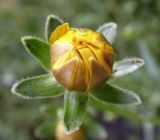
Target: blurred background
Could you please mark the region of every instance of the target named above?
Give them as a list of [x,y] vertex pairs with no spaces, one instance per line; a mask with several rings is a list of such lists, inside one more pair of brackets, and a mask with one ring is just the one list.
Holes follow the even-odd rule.
[[[36,61],[32,59],[30,55],[24,49],[20,40],[21,37],[27,35],[35,35],[44,38],[44,28],[46,17],[47,15],[52,14],[58,15],[73,26],[76,27],[86,27],[96,29],[105,22],[113,21],[118,24],[118,31],[116,39],[113,46],[117,54],[117,60],[124,59],[122,58],[136,56],[144,59],[146,63],[144,67],[134,73],[119,79],[110,81],[122,87],[136,91],[142,99],[143,104],[130,109],[125,112],[115,110],[115,108],[105,109],[105,111],[90,109],[91,115],[89,113],[87,118],[91,123],[86,124],[86,135],[85,139],[95,140],[103,140],[107,139],[112,140],[160,140],[160,112],[160,38],[160,0],[94,0],[44,0],[0,0],[0,84],[0,140],[50,140],[54,139],[54,135],[56,122],[56,111],[57,106],[63,106],[63,101],[59,102],[53,99],[37,100],[25,100],[11,94],[10,89],[13,83],[15,83],[18,79],[46,73],[44,72]],[[91,125],[96,122],[99,126],[95,131],[91,131]],[[92,136],[96,133],[106,133],[106,135],[94,137]],[[131,110],[135,112],[135,116],[129,112]]]

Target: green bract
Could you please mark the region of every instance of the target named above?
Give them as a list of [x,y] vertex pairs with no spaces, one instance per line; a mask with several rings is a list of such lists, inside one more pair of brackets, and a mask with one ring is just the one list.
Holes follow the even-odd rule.
[[[49,15],[47,18],[45,30],[45,37],[47,41],[44,41],[36,37],[28,36],[22,38],[22,42],[26,49],[43,67],[49,74],[37,76],[21,80],[14,85],[11,90],[13,93],[24,98],[31,99],[35,99],[55,97],[59,96],[64,94],[64,113],[63,120],[66,133],[71,133],[78,129],[82,123],[84,119],[88,106],[95,106],[97,107],[102,106],[101,110],[102,109],[111,111],[115,113],[126,117],[124,108],[119,107],[121,106],[136,105],[142,103],[138,95],[132,91],[113,85],[106,83],[100,87],[97,88],[91,91],[87,94],[85,94],[82,92],[73,91],[69,91],[65,89],[57,82],[51,74],[50,69],[51,60],[50,59],[50,46],[48,40],[52,31],[59,25],[63,23],[63,20],[53,15]],[[113,69],[113,76],[110,78],[117,78],[123,76],[132,72],[136,70],[141,67],[144,63],[143,59],[137,58],[127,58],[120,61],[115,62]],[[117,24],[112,22],[102,25],[97,31],[101,32],[107,38],[110,43],[113,43],[117,30]],[[134,114],[136,119],[144,119],[146,118],[141,116],[128,110],[127,110],[130,114]],[[150,119],[146,119],[152,121],[152,118]],[[41,129],[36,131],[38,133]]]

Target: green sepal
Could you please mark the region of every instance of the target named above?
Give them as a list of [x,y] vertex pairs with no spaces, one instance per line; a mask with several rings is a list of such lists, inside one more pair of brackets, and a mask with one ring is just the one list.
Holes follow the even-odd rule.
[[120,61],[116,61],[114,64],[113,68],[113,72],[112,76],[115,77],[120,77],[128,74],[131,73],[140,68],[144,65],[144,60],[139,58],[128,58],[124,59]]
[[63,20],[58,17],[59,16],[53,15],[48,15],[46,20],[45,29],[45,37],[47,41],[49,41],[50,36],[53,31],[55,28],[63,23]]
[[91,94],[92,98],[96,98],[95,99],[99,100],[104,103],[110,103],[120,105],[136,105],[141,103],[140,97],[135,93],[132,91],[124,89],[114,85],[115,86],[111,85],[105,83],[105,84],[99,87],[92,91],[91,90]]
[[106,23],[101,26],[97,29],[97,32],[101,32],[108,41],[109,41],[112,45],[114,41],[117,34],[117,24],[114,22],[109,22],[107,23]]
[[28,36],[24,36],[26,37],[22,37],[21,40],[27,51],[41,64],[46,71],[50,71],[51,67],[50,64],[51,66],[50,49],[50,45],[46,42],[36,37]]
[[82,124],[83,121],[85,116],[88,104],[89,95],[87,93],[81,92],[70,91],[66,90],[64,100],[64,117],[63,119],[64,127],[66,134],[69,134],[79,129],[81,124]]
[[64,92],[64,88],[56,81],[52,75],[48,74],[44,75],[42,75],[29,78],[22,80],[13,85],[12,90],[11,88],[12,93],[24,98],[29,99],[39,99],[43,98],[56,97],[62,95]]

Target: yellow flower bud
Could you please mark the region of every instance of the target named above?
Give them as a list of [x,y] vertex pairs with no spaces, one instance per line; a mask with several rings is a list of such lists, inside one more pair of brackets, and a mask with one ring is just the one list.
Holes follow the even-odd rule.
[[62,85],[68,89],[73,90],[84,91],[88,91],[102,84],[111,76],[113,63],[114,63],[115,55],[114,51],[111,45],[105,38],[101,33],[93,31],[89,29],[84,29],[70,28],[68,24],[69,23],[64,23],[56,28],[52,33],[50,37],[51,49],[51,61],[52,71],[55,77]]

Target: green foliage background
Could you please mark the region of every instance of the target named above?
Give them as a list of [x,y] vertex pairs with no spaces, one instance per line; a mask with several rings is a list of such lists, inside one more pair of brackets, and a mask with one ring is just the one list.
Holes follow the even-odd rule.
[[[160,18],[160,0],[130,0],[126,1],[120,0],[44,0],[46,1],[38,0],[1,0],[0,4],[0,68],[0,139],[7,140],[33,140],[38,139],[33,134],[34,129],[43,121],[47,119],[48,115],[40,115],[40,111],[37,109],[40,105],[54,102],[58,104],[56,100],[50,99],[37,101],[23,100],[11,94],[10,90],[11,86],[16,80],[21,78],[45,73],[36,62],[25,51],[20,41],[21,36],[32,34],[43,38],[45,20],[47,15],[52,14],[58,15],[75,27],[86,27],[94,29],[106,22],[113,21],[118,24],[118,35],[113,46],[115,48],[117,55],[117,60],[121,59],[125,57],[136,56],[142,57],[145,61],[146,65],[140,70],[130,75],[115,81],[110,81],[129,89],[132,89],[140,94],[143,104],[137,108],[137,111],[150,116],[154,115],[159,117],[160,113],[160,104],[159,99],[160,93],[160,73],[159,75],[160,67],[160,47],[159,49],[160,42],[159,38],[160,34],[160,28],[159,24]],[[128,121],[134,129],[138,131],[142,127],[144,122],[140,122],[135,124],[131,121]],[[156,125],[155,138],[158,140],[160,137],[158,133],[159,128]],[[133,133],[129,138],[139,138],[140,133]]]

